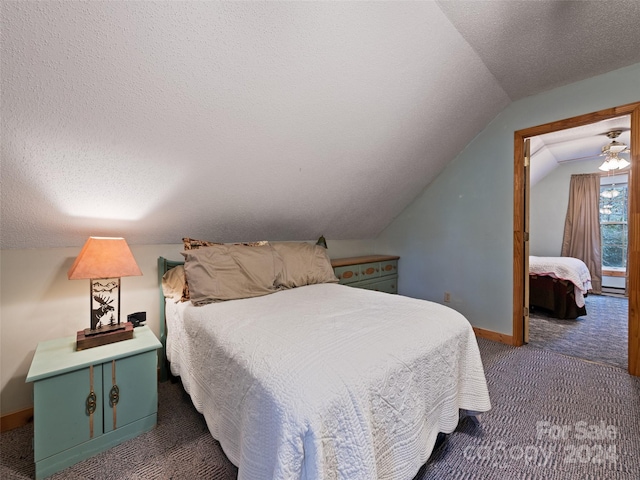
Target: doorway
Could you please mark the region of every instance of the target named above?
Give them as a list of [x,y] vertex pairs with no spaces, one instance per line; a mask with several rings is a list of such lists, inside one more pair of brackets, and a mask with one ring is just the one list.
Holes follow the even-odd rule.
[[628,370],[630,374],[640,376],[640,196],[638,179],[640,174],[640,102],[626,105],[533,127],[514,132],[514,206],[513,281],[514,285],[513,296],[513,344],[520,347],[524,342],[524,323],[528,313],[528,305],[524,305],[529,272],[525,269],[525,241],[528,236],[525,226],[526,215],[525,188],[525,139],[557,131],[586,125],[603,120],[627,115],[631,115],[631,162],[629,178],[629,261],[627,266],[629,270],[629,294],[628,317],[629,321],[628,348]]

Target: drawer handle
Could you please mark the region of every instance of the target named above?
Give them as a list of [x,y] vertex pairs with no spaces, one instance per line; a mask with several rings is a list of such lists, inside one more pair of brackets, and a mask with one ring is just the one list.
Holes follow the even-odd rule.
[[119,388],[117,385],[113,385],[113,386],[110,391],[109,396],[109,400],[111,408],[112,407],[118,404],[119,400]]
[[97,404],[97,399],[96,395],[94,391],[91,391],[87,398],[86,403],[87,414],[91,415],[95,412]]

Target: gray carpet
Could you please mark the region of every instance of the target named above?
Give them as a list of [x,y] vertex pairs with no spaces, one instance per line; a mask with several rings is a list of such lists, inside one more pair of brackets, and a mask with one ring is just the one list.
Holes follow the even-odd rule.
[[530,336],[529,345],[539,348],[595,362],[603,363],[619,367],[628,370],[628,298],[600,295],[589,295],[585,300],[587,315],[572,319],[555,319],[546,314],[544,310],[532,310],[530,317]]
[[[493,406],[491,411],[482,415],[480,425],[466,419],[433,454],[428,464],[420,470],[414,480],[449,479],[622,479],[637,480],[640,469],[640,380],[617,368],[588,362],[527,346],[515,348],[479,339]],[[234,480],[238,471],[225,457],[218,443],[210,435],[202,418],[194,409],[179,383],[166,382],[159,385],[159,423],[154,430],[56,474],[51,479],[131,479],[199,479]],[[31,425],[1,434],[0,478],[5,479],[26,479],[34,477]],[[601,425],[608,436],[600,434]],[[537,428],[545,425],[539,436]],[[564,431],[564,438],[557,434]]]

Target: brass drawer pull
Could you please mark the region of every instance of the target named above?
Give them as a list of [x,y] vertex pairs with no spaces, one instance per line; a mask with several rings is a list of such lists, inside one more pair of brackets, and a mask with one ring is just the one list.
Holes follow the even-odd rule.
[[119,400],[119,388],[117,385],[113,385],[113,386],[110,391],[109,398],[110,406],[112,407],[118,404]]
[[97,399],[96,395],[94,391],[91,391],[87,398],[86,403],[87,414],[91,415],[95,412],[97,404]]

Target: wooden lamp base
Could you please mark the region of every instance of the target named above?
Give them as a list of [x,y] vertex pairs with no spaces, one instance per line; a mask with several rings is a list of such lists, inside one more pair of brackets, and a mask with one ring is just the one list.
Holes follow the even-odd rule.
[[95,347],[133,338],[133,324],[129,322],[124,323],[124,328],[117,330],[112,330],[101,333],[94,333],[87,335],[84,330],[77,332],[77,344],[76,349],[77,351]]

